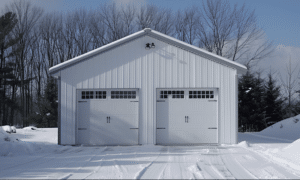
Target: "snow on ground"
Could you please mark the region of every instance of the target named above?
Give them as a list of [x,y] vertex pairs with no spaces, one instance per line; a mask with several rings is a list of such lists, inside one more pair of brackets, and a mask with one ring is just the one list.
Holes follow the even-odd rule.
[[286,119],[276,123],[260,132],[250,133],[239,133],[238,138],[240,143],[237,145],[245,147],[241,141],[245,141],[249,144],[251,148],[247,148],[254,152],[262,154],[274,162],[278,163],[287,168],[292,168],[296,170],[300,171],[300,115],[294,117]]
[[300,138],[300,115],[293,117],[281,121],[276,123],[260,132],[259,131],[259,135],[263,135],[265,136],[283,139],[290,140],[294,141],[295,140]]
[[2,128],[2,130],[7,132],[10,133],[11,133],[12,129],[11,130],[11,126],[5,125],[6,126],[2,126],[1,130]]
[[252,133],[238,133],[238,145],[200,146],[156,146],[152,145],[134,146],[61,146],[57,145],[57,128],[44,128],[28,127],[21,129],[17,129],[17,133],[8,134],[0,127],[0,178],[45,179],[82,179],[105,178],[156,179],[160,178],[193,179],[207,178],[220,179],[231,179],[235,178],[242,179],[283,179],[285,178],[300,179],[300,133],[299,135],[300,122],[295,123],[292,118],[282,121],[260,132]]

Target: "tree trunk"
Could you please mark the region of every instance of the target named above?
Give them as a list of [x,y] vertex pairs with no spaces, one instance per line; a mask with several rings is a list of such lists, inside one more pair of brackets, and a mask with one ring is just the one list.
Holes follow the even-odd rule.
[[[14,115],[14,107],[11,107],[10,110],[10,116],[9,123],[13,125],[15,125],[13,121]],[[15,103],[15,85],[13,85],[12,88],[12,99],[11,97],[13,103],[14,101]]]

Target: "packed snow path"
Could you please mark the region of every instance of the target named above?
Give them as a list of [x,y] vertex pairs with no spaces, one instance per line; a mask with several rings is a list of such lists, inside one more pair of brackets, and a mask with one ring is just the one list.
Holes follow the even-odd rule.
[[17,156],[13,157],[2,157],[0,165],[0,178],[11,178],[15,179],[19,178],[26,179],[30,178],[43,179],[99,179],[103,178],[107,179],[111,178],[118,179],[122,178],[139,179],[155,179],[159,178],[176,179],[197,179],[206,178],[239,179],[256,179],[266,178],[270,179],[277,178],[283,179],[285,178],[300,179],[300,174],[291,169],[286,168],[277,164],[258,154],[242,147],[234,146],[118,146],[96,147],[77,147],[67,146],[53,153],[27,156],[21,158]]

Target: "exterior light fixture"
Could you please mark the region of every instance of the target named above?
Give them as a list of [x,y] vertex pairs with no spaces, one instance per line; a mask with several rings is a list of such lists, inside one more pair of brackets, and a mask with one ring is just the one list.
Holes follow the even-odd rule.
[[155,45],[152,41],[151,48],[155,48]]
[[155,44],[153,42],[152,44],[148,43],[147,43],[145,47],[145,49],[150,50],[148,49],[155,48]]
[[149,50],[151,48],[150,43],[147,43],[145,49]]

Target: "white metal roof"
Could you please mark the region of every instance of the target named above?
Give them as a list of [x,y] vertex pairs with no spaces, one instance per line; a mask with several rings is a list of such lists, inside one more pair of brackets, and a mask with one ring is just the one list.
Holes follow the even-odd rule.
[[248,71],[247,70],[246,66],[230,60],[197,47],[181,41],[177,39],[156,31],[149,28],[140,31],[113,42],[91,51],[64,62],[56,65],[50,68],[49,70],[51,75],[53,75],[61,70],[73,65],[99,53],[109,50],[121,44],[123,44],[134,39],[136,39],[145,35],[155,38],[162,41],[179,47],[183,49],[194,53],[199,55],[203,57],[217,62],[224,65],[237,69],[238,74],[244,74]]

